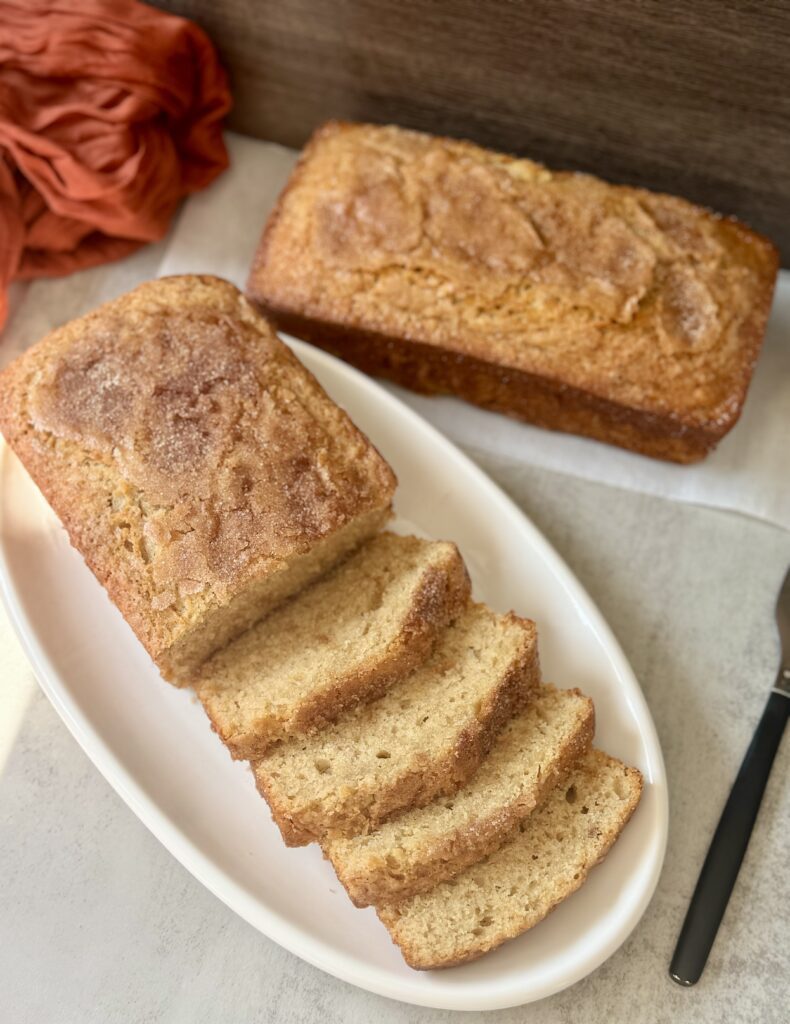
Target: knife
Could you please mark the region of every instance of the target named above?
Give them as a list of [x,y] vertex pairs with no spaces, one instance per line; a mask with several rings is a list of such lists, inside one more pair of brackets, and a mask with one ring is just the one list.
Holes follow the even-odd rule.
[[749,840],[771,769],[790,711],[790,568],[786,575],[777,600],[776,614],[781,646],[781,658],[777,678],[725,806],[705,859],[673,956],[669,973],[673,980],[684,986],[693,986],[702,974],[737,877]]

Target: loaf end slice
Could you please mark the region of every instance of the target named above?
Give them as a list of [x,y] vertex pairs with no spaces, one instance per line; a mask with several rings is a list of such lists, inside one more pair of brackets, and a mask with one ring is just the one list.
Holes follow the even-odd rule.
[[195,688],[213,726],[235,758],[259,759],[274,742],[316,730],[339,717],[346,708],[364,699],[375,698],[425,660],[443,629],[463,611],[469,599],[470,583],[463,561],[455,545],[385,532],[366,542],[354,555],[211,659],[202,671]]
[[117,605],[166,678],[183,684],[202,661],[378,531],[390,514],[395,478],[382,457],[234,286],[213,276],[184,276],[151,281],[56,330],[12,363],[0,376],[0,429],[67,529],[72,542]]
[[590,747],[594,732],[594,710],[592,701],[577,690],[559,690],[549,685],[539,687],[527,705],[506,724],[480,768],[466,785],[450,798],[439,798],[424,807],[403,813],[369,834],[351,838],[326,840],[322,847],[356,906],[391,904],[430,889],[492,853],[512,836],[522,821],[544,801]]
[[328,837],[366,833],[400,810],[428,803],[436,794],[452,794],[479,766],[502,727],[526,699],[540,678],[535,624],[511,614],[498,616],[483,605],[472,604],[441,636],[430,658],[407,678],[373,703],[358,706],[316,735],[282,743],[253,764],[256,781],[287,844],[300,845]]
[[640,772],[597,750],[592,750],[540,808],[524,821],[515,837],[485,860],[430,891],[396,905],[379,908],[377,913],[410,966],[418,970],[448,967],[476,959],[536,925],[583,884],[590,870],[605,857],[632,815],[640,799],[643,783]]

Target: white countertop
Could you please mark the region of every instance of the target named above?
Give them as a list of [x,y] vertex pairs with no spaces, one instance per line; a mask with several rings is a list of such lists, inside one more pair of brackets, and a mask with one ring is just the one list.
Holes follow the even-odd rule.
[[[790,939],[786,850],[790,847],[789,740],[781,747],[743,867],[705,974],[695,989],[680,989],[667,976],[668,961],[709,839],[772,682],[778,656],[772,605],[790,556],[790,533],[750,519],[631,493],[485,457],[480,462],[517,500],[568,561],[612,625],[642,684],[663,744],[670,785],[671,815],[667,859],[654,901],[627,943],[594,974],[565,992],[526,1008],[467,1015],[465,1019],[596,1024],[785,1022],[790,995],[785,958]],[[0,616],[0,1018],[17,1024],[147,1022],[226,1024],[262,1022],[321,1024],[352,1021],[445,1021],[456,1015],[402,1005],[359,991],[310,967],[252,930],[194,880],[151,836],[92,766],[37,688],[4,613]]]

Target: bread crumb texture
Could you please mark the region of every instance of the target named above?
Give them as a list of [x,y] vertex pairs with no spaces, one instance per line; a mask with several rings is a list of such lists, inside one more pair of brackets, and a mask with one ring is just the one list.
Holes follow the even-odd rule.
[[196,689],[214,727],[235,757],[250,758],[262,755],[271,744],[292,735],[314,731],[338,717],[347,707],[363,699],[373,699],[427,658],[441,631],[462,612],[469,598],[470,582],[456,545],[383,532],[370,540],[331,573],[287,603],[211,659],[203,668]]
[[368,835],[327,841],[323,848],[352,899],[359,906],[390,903],[427,890],[486,856],[510,838],[522,821],[540,805],[590,747],[594,730],[593,702],[577,690],[559,690],[545,684],[539,688],[526,706],[506,724],[485,760],[469,782],[450,798],[439,798],[425,807],[405,812]]
[[477,958],[539,923],[547,914],[582,885],[590,870],[605,856],[622,831],[639,802],[643,784],[640,772],[597,750],[592,750],[563,784],[554,791],[542,808],[525,819],[515,837],[493,854],[455,878],[398,905],[379,908],[378,914],[411,967],[422,969],[446,967]]
[[529,695],[539,678],[535,623],[509,615],[500,617],[482,605],[473,604],[443,633],[431,656],[406,679],[373,703],[354,708],[335,723],[308,738],[282,743],[253,765],[256,780],[287,843],[296,845],[333,836],[365,833],[399,810],[425,804],[438,794],[455,792],[478,768],[499,731]]

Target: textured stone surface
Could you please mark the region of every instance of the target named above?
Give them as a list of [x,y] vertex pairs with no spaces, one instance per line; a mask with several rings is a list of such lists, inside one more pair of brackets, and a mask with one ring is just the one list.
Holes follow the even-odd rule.
[[[663,744],[671,790],[671,823],[666,863],[655,898],[627,943],[595,973],[572,988],[533,1006],[456,1019],[538,1024],[641,1024],[783,1022],[790,996],[784,956],[788,945],[786,852],[790,842],[789,739],[780,750],[745,862],[708,966],[697,988],[682,990],[667,978],[668,962],[710,835],[770,688],[778,654],[772,614],[776,591],[790,558],[790,533],[742,517],[672,503],[486,459],[483,466],[515,497],[568,561],[612,625],[641,681]],[[457,1018],[453,1013],[418,1009],[369,995],[319,972],[256,933],[204,889],[151,836],[93,768],[35,686],[4,614],[0,616],[0,723],[12,722],[14,708],[25,709],[0,777],[0,1006],[14,1024],[43,1022],[209,1024],[270,1022],[312,1024],[370,1020],[435,1024]]]

